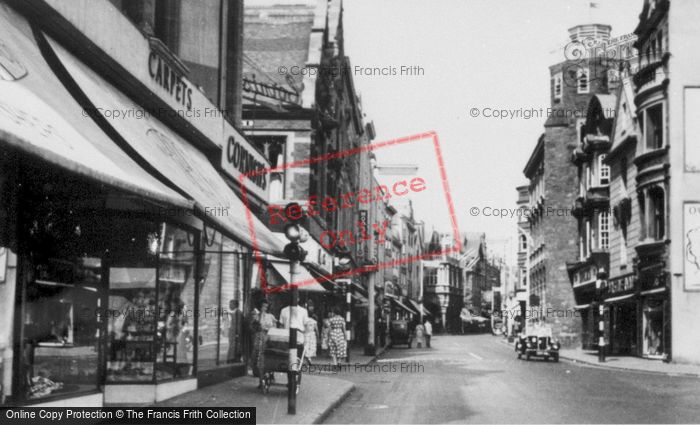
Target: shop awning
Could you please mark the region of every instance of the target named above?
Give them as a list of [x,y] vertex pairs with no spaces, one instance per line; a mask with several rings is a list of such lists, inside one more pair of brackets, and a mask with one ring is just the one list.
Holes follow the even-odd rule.
[[297,268],[298,272],[292,280],[290,273],[290,266],[289,262],[281,261],[269,261],[269,263],[272,267],[284,280],[288,284],[297,284],[298,291],[311,292],[326,292],[326,291],[309,272],[305,267],[301,266]]
[[635,295],[633,292],[632,294],[628,294],[616,297],[609,298],[604,300],[604,303],[608,303],[615,302],[628,299],[634,297]]
[[193,203],[158,181],[139,166],[129,157],[89,118],[50,68],[43,56],[27,21],[11,9],[3,6],[0,10],[0,146],[9,146],[54,165],[87,178],[136,195],[140,198],[163,206],[192,209]]
[[265,253],[278,255],[282,253],[283,245],[264,224],[248,211],[243,203],[226,183],[205,155],[153,116],[145,113],[142,108],[77,59],[70,53],[57,43],[49,39],[50,44],[63,65],[92,104],[91,107],[101,111],[106,120],[135,152],[167,179],[191,197],[195,202],[195,207],[202,216],[218,224],[238,239]]
[[404,310],[410,314],[414,315],[418,313],[417,312],[407,306],[397,299],[395,298],[390,298],[391,302],[397,307]]
[[412,299],[408,299],[408,300],[413,307],[414,307],[416,311],[420,311],[422,310],[424,316],[428,316],[431,315],[429,311],[423,306],[421,305],[417,302]]
[[662,288],[657,288],[644,291],[641,292],[641,295],[649,295],[659,293],[666,291],[666,288],[664,287],[660,287]]

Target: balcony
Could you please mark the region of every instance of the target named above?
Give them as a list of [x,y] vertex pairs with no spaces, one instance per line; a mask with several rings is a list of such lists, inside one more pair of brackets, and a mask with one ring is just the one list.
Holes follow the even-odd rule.
[[651,90],[659,89],[668,84],[668,75],[665,66],[671,53],[666,52],[661,59],[652,59],[647,63],[641,66],[638,72],[633,76],[633,80],[635,87],[637,96],[635,98],[635,102],[639,99],[637,98]]

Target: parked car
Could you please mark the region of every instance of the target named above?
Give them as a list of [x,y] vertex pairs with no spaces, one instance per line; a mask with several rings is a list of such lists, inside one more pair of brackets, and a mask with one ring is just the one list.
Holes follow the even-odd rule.
[[524,355],[527,361],[534,356],[543,357],[546,362],[550,357],[557,363],[559,358],[560,343],[552,338],[551,328],[545,327],[528,327],[525,332],[521,333],[515,346],[515,350],[519,360]]

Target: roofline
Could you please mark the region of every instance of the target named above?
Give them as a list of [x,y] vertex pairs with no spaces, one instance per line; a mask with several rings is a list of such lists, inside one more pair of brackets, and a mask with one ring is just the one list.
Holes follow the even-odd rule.
[[530,178],[529,177],[532,173],[531,171],[535,164],[536,159],[539,154],[544,152],[544,138],[545,136],[543,132],[539,138],[537,143],[529,158],[523,171],[526,177]]

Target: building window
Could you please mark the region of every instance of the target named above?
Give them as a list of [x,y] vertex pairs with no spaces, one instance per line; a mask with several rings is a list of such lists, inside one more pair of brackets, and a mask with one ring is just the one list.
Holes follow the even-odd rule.
[[577,72],[576,78],[577,82],[577,93],[589,93],[589,68],[580,68]]
[[627,189],[627,187],[628,181],[627,183],[628,173],[628,166],[627,157],[622,157],[620,161],[620,175],[623,188],[626,193]]
[[647,226],[643,224],[646,223],[646,219],[647,215],[646,207],[645,192],[638,192],[638,198],[640,221],[642,224],[640,227],[640,240],[644,240],[647,236]]
[[588,164],[585,165],[586,173],[586,188],[588,188],[592,186],[592,173],[591,166]]
[[562,82],[563,80],[561,71],[553,76],[553,86],[554,98],[557,99],[561,99],[562,97]]
[[665,194],[662,188],[655,187],[649,190],[649,196],[651,219],[649,231],[649,236],[657,240],[663,239],[665,236]]
[[620,249],[620,262],[621,266],[626,266],[628,262],[627,241],[627,232],[625,226],[621,226],[620,229],[621,234]]
[[610,178],[610,168],[605,162],[606,154],[601,154],[598,158],[599,183],[599,185],[604,186],[609,184]]
[[599,248],[605,250],[609,248],[609,211],[604,211],[599,214]]
[[527,239],[525,235],[520,235],[520,251],[526,251],[527,249]]
[[664,146],[663,137],[663,104],[658,104],[648,108],[645,112],[646,116],[645,123],[646,121],[646,126],[644,129],[644,134],[647,150],[659,149]]

